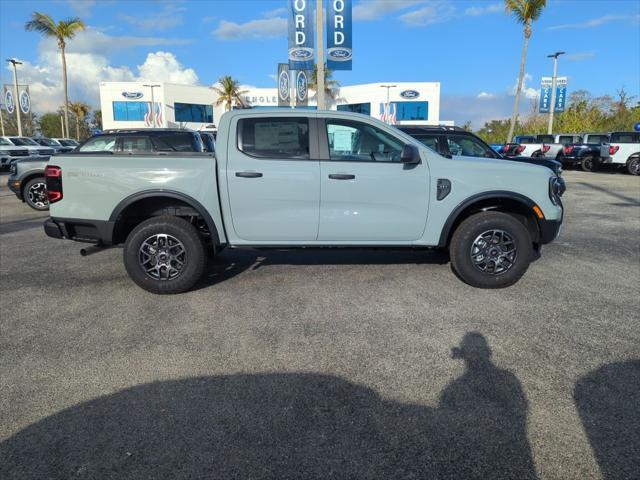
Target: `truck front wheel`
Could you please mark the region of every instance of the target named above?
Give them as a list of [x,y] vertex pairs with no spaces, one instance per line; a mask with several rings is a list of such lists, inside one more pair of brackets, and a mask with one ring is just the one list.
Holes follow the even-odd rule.
[[636,176],[640,175],[640,157],[635,157],[630,159],[627,163],[627,170],[631,175],[635,175]]
[[126,270],[133,281],[142,288],[150,292],[160,294],[171,294],[184,292],[193,287],[203,274],[206,262],[206,253],[204,243],[196,227],[184,219],[173,216],[165,215],[148,219],[134,228],[128,236],[125,244],[123,257]]
[[462,222],[454,232],[449,249],[453,269],[465,282],[472,286],[482,288],[503,288],[513,285],[521,278],[528,268],[532,257],[532,240],[529,233],[523,224],[508,214],[497,212],[483,212],[471,216]]
[[595,158],[590,156],[591,157],[587,157],[582,160],[581,165],[583,170],[589,172],[595,172],[599,167],[599,163]]

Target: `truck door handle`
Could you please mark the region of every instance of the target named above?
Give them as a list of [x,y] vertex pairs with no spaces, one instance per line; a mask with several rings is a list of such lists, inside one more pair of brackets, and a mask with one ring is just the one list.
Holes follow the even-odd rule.
[[355,179],[355,175],[351,174],[330,174],[328,175],[329,179],[342,180],[351,180]]
[[238,177],[247,178],[258,178],[263,176],[264,175],[260,172],[245,171],[243,172],[237,172],[234,174]]

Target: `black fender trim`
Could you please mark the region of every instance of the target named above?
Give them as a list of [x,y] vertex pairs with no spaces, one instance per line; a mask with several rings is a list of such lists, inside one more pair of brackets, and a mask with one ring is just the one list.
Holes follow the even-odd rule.
[[443,248],[447,246],[447,241],[450,235],[452,228],[460,214],[467,208],[479,201],[494,199],[505,199],[514,200],[520,203],[529,209],[531,209],[536,204],[531,199],[523,195],[514,192],[506,191],[489,191],[473,195],[462,202],[451,212],[444,225],[439,240],[438,247]]
[[221,245],[217,228],[211,216],[205,207],[195,199],[183,193],[175,191],[157,189],[159,190],[149,190],[138,192],[127,197],[117,204],[108,220],[115,226],[119,217],[126,208],[137,201],[149,198],[158,197],[170,198],[183,201],[195,210],[202,216],[206,223],[215,245]]

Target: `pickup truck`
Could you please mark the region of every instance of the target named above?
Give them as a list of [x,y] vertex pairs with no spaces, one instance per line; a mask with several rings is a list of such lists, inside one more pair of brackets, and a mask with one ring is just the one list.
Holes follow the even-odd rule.
[[629,173],[633,175],[640,175],[640,132],[614,132],[610,134],[610,144],[609,149],[610,159],[607,163],[626,168]]
[[533,157],[543,157],[558,160],[561,155],[565,145],[576,143],[581,141],[580,135],[574,134],[559,134],[553,135],[540,134],[528,136],[519,136],[515,137],[515,142],[519,145],[515,149],[511,146],[506,153],[511,157],[514,153],[518,155]]
[[565,167],[579,165],[586,171],[592,172],[598,169],[601,164],[610,161],[610,157],[609,134],[603,133],[594,133],[590,134],[584,134],[581,141],[576,143],[565,145],[561,153],[558,158]]
[[104,155],[78,152],[54,158],[45,171],[51,216],[44,224],[46,235],[107,246],[124,244],[123,263],[133,282],[153,293],[179,293],[191,289],[202,277],[208,256],[226,247],[428,247],[448,249],[454,271],[469,285],[484,288],[509,287],[522,277],[539,247],[556,239],[563,220],[562,194],[565,189],[564,180],[547,167],[502,159],[467,157],[446,158],[401,131],[367,115],[347,111],[239,110],[226,113],[220,119],[215,153],[178,153],[163,155],[141,153]]

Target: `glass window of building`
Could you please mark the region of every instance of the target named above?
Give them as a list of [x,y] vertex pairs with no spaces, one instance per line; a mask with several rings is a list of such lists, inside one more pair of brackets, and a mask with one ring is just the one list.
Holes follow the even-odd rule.
[[113,111],[113,117],[115,121],[143,121],[149,107],[147,102],[112,101]]
[[213,123],[213,106],[209,104],[198,104],[178,103],[174,103],[175,117],[175,122],[188,122],[209,123]]
[[401,101],[397,102],[392,102],[396,104],[397,112],[396,119],[399,121],[424,120],[428,120],[428,102],[424,101]]
[[371,113],[371,103],[359,103],[355,104],[347,104],[337,105],[337,111],[346,111],[368,115],[372,114]]

